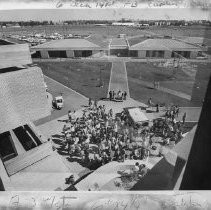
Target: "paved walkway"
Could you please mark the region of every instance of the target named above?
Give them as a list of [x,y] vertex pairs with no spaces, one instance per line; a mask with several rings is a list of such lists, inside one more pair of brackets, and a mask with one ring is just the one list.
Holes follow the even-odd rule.
[[45,81],[48,87],[50,94],[52,94],[53,97],[60,95],[62,92],[62,95],[64,99],[64,108],[63,108],[60,110],[53,110],[50,116],[43,118],[35,122],[34,122],[36,126],[39,125],[40,125],[58,118],[67,114],[69,110],[77,110],[83,108],[81,107],[88,104],[88,98],[87,98],[81,94],[67,87],[53,79],[50,78],[46,76],[44,76]]
[[118,92],[119,90],[121,91],[125,91],[127,92],[127,96],[130,97],[129,89],[128,85],[127,74],[125,63],[122,61],[116,61],[112,63],[111,74],[110,79],[108,93],[110,90],[113,91]]

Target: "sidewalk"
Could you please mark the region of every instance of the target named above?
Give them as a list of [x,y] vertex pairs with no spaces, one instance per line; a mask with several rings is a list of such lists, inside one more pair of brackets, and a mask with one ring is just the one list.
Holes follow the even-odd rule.
[[111,91],[115,91],[117,93],[119,90],[124,92],[125,90],[127,93],[127,97],[130,97],[129,89],[128,84],[127,73],[125,63],[122,61],[116,61],[112,63],[112,67],[111,72],[109,86],[108,93],[111,89]]

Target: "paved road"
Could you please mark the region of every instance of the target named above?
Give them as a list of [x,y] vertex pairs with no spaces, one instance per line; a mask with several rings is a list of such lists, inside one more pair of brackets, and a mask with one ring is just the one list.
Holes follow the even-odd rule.
[[69,110],[76,110],[81,109],[83,105],[87,105],[88,103],[88,98],[87,98],[79,93],[78,93],[73,90],[50,78],[46,76],[44,78],[47,84],[49,91],[53,96],[54,97],[59,95],[62,93],[64,100],[64,108],[61,109],[63,110],[53,110],[51,116],[46,117],[35,122],[34,121],[35,125],[40,125],[42,124],[58,118],[67,114]]
[[127,92],[127,96],[130,97],[128,85],[127,74],[125,63],[122,61],[116,61],[112,63],[112,66],[110,80],[108,93],[111,90],[117,92],[120,90],[121,91],[125,91]]

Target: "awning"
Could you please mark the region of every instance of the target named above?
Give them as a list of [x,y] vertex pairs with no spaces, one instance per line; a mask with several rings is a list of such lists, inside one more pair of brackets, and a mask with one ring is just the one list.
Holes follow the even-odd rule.
[[149,120],[143,112],[138,108],[131,108],[133,109],[128,109],[129,114],[133,121],[136,123],[144,122],[149,121]]

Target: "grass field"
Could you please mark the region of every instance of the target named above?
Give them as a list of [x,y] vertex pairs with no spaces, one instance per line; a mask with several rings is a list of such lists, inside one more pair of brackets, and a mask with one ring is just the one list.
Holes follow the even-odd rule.
[[[173,70],[171,68],[167,68],[167,69],[154,66],[153,64],[129,62],[127,65],[128,80],[130,91],[131,97],[135,99],[146,103],[150,96],[152,98],[154,103],[164,103],[171,104],[171,103],[186,107],[186,106],[197,107],[202,106],[204,96],[205,96],[207,86],[211,73],[211,63],[197,63],[196,73],[195,77],[190,76],[185,73],[180,69],[177,70],[175,74],[172,74]],[[162,92],[153,88],[153,81],[160,81],[160,86],[177,91],[192,95],[192,100],[190,101],[181,98],[167,93]],[[140,81],[145,81],[152,84],[151,88]]]
[[134,80],[132,81],[139,83],[137,82],[145,81],[153,84],[151,85],[153,86],[154,81],[159,81],[161,87],[163,87],[177,91],[185,93],[191,95],[194,81],[195,78],[192,77],[183,72],[181,69],[177,69],[170,67],[157,67],[157,66],[152,64],[152,63],[147,64],[147,63],[131,62],[127,63],[127,70],[129,79]]
[[130,91],[130,97],[134,99],[144,103],[147,103],[148,99],[151,97],[154,104],[158,103],[160,104],[173,105],[173,104],[185,107],[189,107],[192,106],[191,102],[188,100],[175,96],[171,94],[166,93],[149,87],[142,84],[138,84],[129,78],[128,79],[128,83]]
[[[90,98],[99,100],[99,99],[107,96],[108,87],[110,78],[111,63],[107,62],[90,62],[74,61],[69,62],[53,62],[37,63],[43,71],[44,75],[45,75],[65,85]],[[100,83],[100,68],[101,70],[102,80],[104,84],[102,88],[97,87]]]

